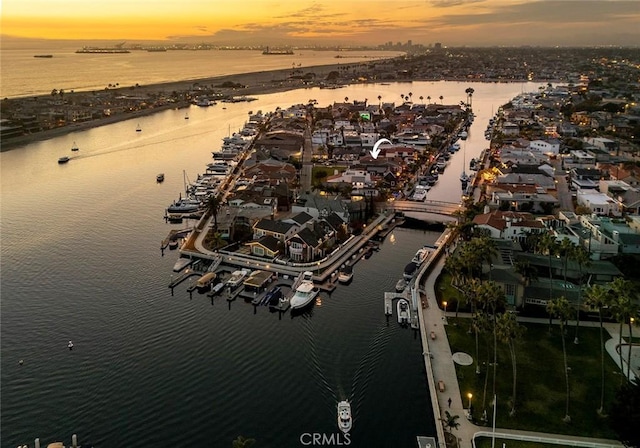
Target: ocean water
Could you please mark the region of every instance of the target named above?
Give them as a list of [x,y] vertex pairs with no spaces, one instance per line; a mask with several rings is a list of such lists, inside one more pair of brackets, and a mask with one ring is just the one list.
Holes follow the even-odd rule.
[[[354,411],[353,446],[413,446],[416,435],[435,435],[419,336],[384,317],[383,292],[391,291],[418,246],[436,241],[438,233],[396,228],[393,242],[385,241],[380,252],[356,264],[354,282],[322,297],[309,313],[292,318],[289,312],[282,317],[238,300],[230,304],[185,291],[189,283],[179,285],[172,296],[168,287],[177,252],[159,250],[160,242],[171,229],[182,227],[163,222],[164,209],[184,190],[183,181],[201,174],[224,136],[242,126],[250,111],[267,111],[316,98],[321,106],[335,100],[383,97],[383,101],[400,100],[400,94],[443,96],[455,105],[464,98],[465,87],[473,86],[477,118],[466,141],[428,197],[451,202],[460,199],[459,177],[463,164],[485,147],[484,128],[494,109],[522,91],[535,91],[538,85],[443,83],[361,85],[335,90],[306,89],[261,96],[255,102],[189,109],[190,120],[184,120],[185,110],[173,110],[24,146],[0,154],[1,182],[0,332],[1,340],[1,445],[14,446],[40,437],[44,445],[58,439],[67,442],[77,432],[81,443],[103,447],[196,446],[228,447],[238,434],[255,438],[261,447],[299,447],[301,433],[337,433],[335,405],[339,399],[350,398]],[[62,154],[73,157],[67,165],[56,164]],[[166,181],[157,185],[155,175],[163,171]],[[67,349],[69,339],[76,344],[72,352]],[[70,153],[74,141],[81,150]]]
[[[347,65],[397,56],[401,52],[385,51],[350,51],[346,52],[328,51],[295,50],[293,55],[263,55],[261,50],[216,50],[151,52],[136,50],[121,54],[83,54],[75,53],[83,44],[70,42],[56,43],[35,41],[31,46],[4,44],[0,56],[0,98],[50,94],[55,89],[69,91],[103,90],[110,85],[129,86],[197,79],[247,72],[295,68],[304,69],[311,66],[335,64]],[[34,58],[35,54],[51,54],[53,58]]]

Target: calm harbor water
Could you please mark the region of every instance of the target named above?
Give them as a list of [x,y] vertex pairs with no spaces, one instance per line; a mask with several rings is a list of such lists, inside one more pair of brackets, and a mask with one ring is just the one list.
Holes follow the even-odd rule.
[[[536,84],[415,83],[363,85],[334,90],[310,89],[260,96],[258,101],[205,108],[190,107],[188,120],[184,120],[185,110],[175,110],[28,145],[0,154],[1,180],[1,430],[3,447],[32,442],[36,436],[46,443],[78,434],[81,442],[103,447],[184,446],[228,446],[239,434],[256,438],[260,447],[299,446],[302,432],[337,433],[335,406],[338,399],[349,398],[355,410],[352,446],[414,446],[416,435],[435,435],[419,339],[413,332],[386,321],[383,311],[383,291],[392,291],[404,267],[419,245],[436,241],[437,233],[397,228],[378,253],[356,264],[354,282],[322,297],[308,315],[279,317],[238,300],[229,305],[195,294],[190,300],[186,283],[176,288],[174,297],[167,288],[177,253],[168,251],[161,257],[159,243],[174,226],[163,222],[164,208],[183,191],[183,172],[192,179],[202,172],[225,135],[238,129],[252,110],[268,111],[313,98],[323,105],[335,100],[383,97],[383,101],[400,101],[400,94],[443,96],[445,104],[463,101],[465,88],[472,86],[477,117],[462,151],[457,152],[446,171],[429,195],[432,200],[459,201],[463,156],[468,161],[486,147],[483,132],[494,109],[522,91],[536,90]],[[73,158],[66,166],[55,163],[62,154]],[[165,183],[156,184],[155,174],[165,172]],[[72,352],[65,347],[70,339],[76,344]],[[69,151],[74,141],[80,149],[76,154]]]

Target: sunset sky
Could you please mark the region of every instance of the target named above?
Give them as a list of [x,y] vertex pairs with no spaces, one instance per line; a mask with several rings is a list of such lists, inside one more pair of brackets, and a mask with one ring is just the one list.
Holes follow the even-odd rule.
[[134,41],[171,40],[207,42],[223,44],[301,45],[310,43],[350,45],[405,41],[410,39],[415,43],[428,44],[438,42],[448,45],[639,45],[640,38],[640,0],[319,0],[19,0],[2,0],[2,36],[9,37],[92,40],[105,39]]

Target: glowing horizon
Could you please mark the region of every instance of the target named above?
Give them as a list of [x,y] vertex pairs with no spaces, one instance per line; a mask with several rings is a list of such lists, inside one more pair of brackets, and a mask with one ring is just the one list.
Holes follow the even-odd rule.
[[424,44],[439,42],[461,45],[520,45],[524,44],[575,45],[636,45],[640,40],[640,10],[637,3],[627,0],[599,0],[578,2],[555,0],[399,0],[357,0],[337,1],[303,0],[295,2],[276,0],[246,0],[240,5],[232,0],[184,0],[177,2],[158,0],[101,0],[90,2],[75,0],[4,0],[2,7],[2,35],[20,38],[89,40],[133,40],[152,41],[183,40],[207,40],[229,45],[282,44],[376,44],[409,40]]

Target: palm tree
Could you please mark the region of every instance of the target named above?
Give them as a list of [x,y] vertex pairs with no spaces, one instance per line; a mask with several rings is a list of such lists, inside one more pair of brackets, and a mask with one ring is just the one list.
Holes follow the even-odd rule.
[[511,409],[509,413],[510,416],[514,416],[516,412],[516,390],[517,380],[516,344],[519,338],[520,339],[526,328],[518,324],[515,314],[511,313],[502,313],[497,321],[497,331],[499,339],[508,345],[510,355],[512,363],[512,373],[513,379],[512,390]]
[[348,98],[346,95],[344,99],[345,103],[348,103],[349,98]]
[[408,93],[409,100],[410,102],[413,94],[412,92],[411,92]]
[[467,95],[467,105],[470,109],[472,105],[471,103],[472,99],[473,92],[474,94],[474,89],[470,87],[464,90]]
[[[538,245],[537,250],[541,253],[546,253],[548,256],[548,264],[549,286],[549,301],[553,300],[553,281],[552,283],[553,275],[551,261],[553,256],[557,251],[557,242],[555,238],[551,233],[547,232],[541,236],[538,240]],[[550,314],[549,328],[549,332],[551,332],[551,320],[552,318]]]
[[216,195],[212,195],[208,198],[207,203],[207,208],[208,210],[212,215],[214,219],[214,231],[218,232],[217,231],[218,227],[217,219],[217,215],[221,206],[220,201]]
[[255,439],[250,438],[246,438],[243,436],[238,436],[232,443],[232,448],[248,448],[254,445],[256,441],[255,440]]
[[441,94],[439,97],[440,101],[441,99],[441,104],[443,104],[443,97]]
[[431,96],[428,95],[427,97],[428,103],[429,104],[430,104]]
[[565,339],[565,324],[571,315],[572,311],[571,307],[567,299],[563,295],[557,299],[551,300],[546,304],[547,311],[550,315],[558,318],[560,322],[560,328],[563,352],[564,368],[566,387],[566,395],[565,416],[562,420],[568,424],[571,420],[569,413],[570,389],[569,384],[569,372],[567,363],[567,359]]
[[445,416],[439,419],[442,421],[444,428],[451,432],[452,429],[458,429],[460,425],[460,423],[456,420],[460,419],[458,415],[452,415],[449,411],[445,411]]
[[378,95],[379,105],[379,109],[381,109],[381,102],[382,96],[380,95]]
[[600,326],[600,340],[601,362],[601,389],[600,406],[597,412],[602,416],[604,413],[604,401],[605,381],[604,358],[604,353],[605,349],[604,346],[603,329],[602,310],[609,302],[609,297],[608,292],[602,285],[595,284],[587,289],[585,294],[586,298],[585,304],[590,307],[598,309],[599,322]]
[[[620,364],[623,375],[622,381],[630,377],[631,340],[632,332],[632,323],[631,319],[637,315],[638,309],[637,305],[632,301],[633,293],[633,286],[630,281],[617,277],[614,281],[610,283],[611,289],[614,297],[610,304],[610,311],[619,324],[619,335],[618,348]],[[629,343],[629,350],[627,362],[627,373],[624,377],[624,373],[622,351],[622,337],[623,325],[629,323],[630,336]]]
[[421,104],[424,104],[423,99],[424,101],[424,97],[421,95],[419,98],[421,102]]
[[578,333],[580,321],[580,312],[582,297],[583,275],[583,267],[590,265],[590,254],[584,247],[580,246],[575,246],[572,255],[574,261],[578,263],[579,271],[579,279],[578,300],[576,316],[576,326],[574,340],[574,344],[579,344]]

